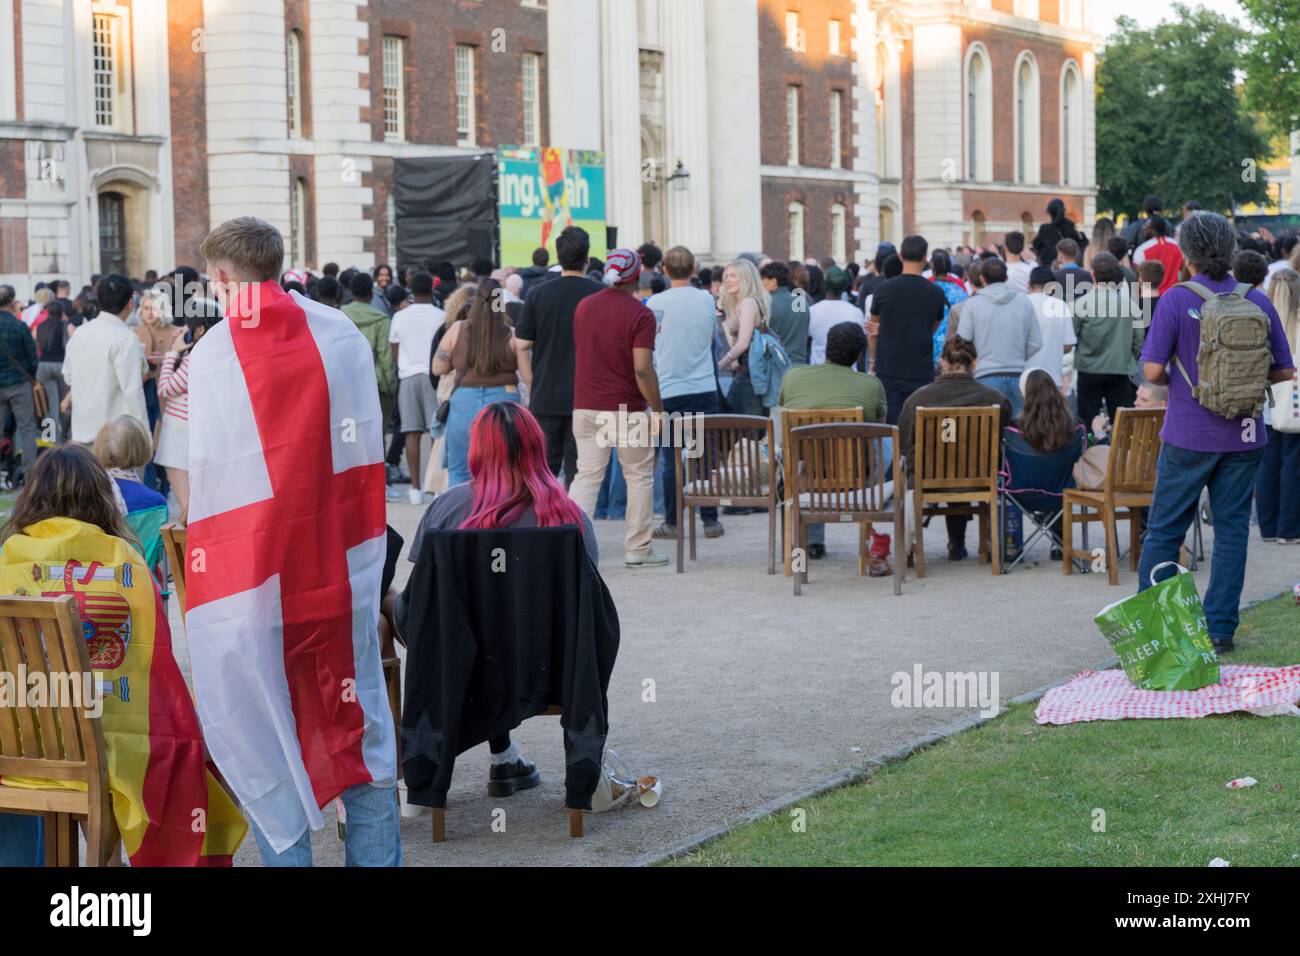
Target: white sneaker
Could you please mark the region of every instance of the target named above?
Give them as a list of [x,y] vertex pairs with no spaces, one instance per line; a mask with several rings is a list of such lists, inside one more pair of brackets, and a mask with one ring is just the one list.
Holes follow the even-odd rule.
[[386,501],[391,503],[401,501],[400,493],[395,489],[390,486],[386,486]]
[[408,496],[410,503],[415,506],[421,506],[425,503],[424,498],[424,494],[422,490],[414,487],[409,490]]
[[669,562],[669,558],[651,551],[646,553],[625,552],[625,566],[630,568],[649,567],[659,567],[666,566]]

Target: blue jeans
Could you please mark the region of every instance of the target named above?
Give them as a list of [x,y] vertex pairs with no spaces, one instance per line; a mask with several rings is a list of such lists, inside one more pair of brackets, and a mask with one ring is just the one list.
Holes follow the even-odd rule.
[[0,868],[19,867],[39,867],[44,865],[43,817],[36,815],[0,813]]
[[[674,456],[681,453],[682,449],[665,446],[661,450],[661,464],[663,479],[663,512],[667,526],[676,526],[677,493]],[[717,391],[663,398],[664,412],[686,414],[696,413],[715,414],[719,411]],[[718,517],[718,509],[714,507],[704,507],[699,510],[704,523],[714,523]]]
[[1267,432],[1268,439],[1258,473],[1255,490],[1255,505],[1261,535],[1266,538],[1300,539],[1300,434],[1278,432],[1270,427]]
[[1008,398],[1011,404],[1013,420],[1018,419],[1023,408],[1023,398],[1019,385],[1020,373],[1012,374],[992,374],[985,376],[977,376],[976,379],[980,384],[998,391]]
[[742,369],[734,373],[727,395],[727,400],[733,413],[739,415],[747,415],[764,416],[765,410],[761,400],[754,391],[748,369]]
[[1139,592],[1150,586],[1151,571],[1158,563],[1178,560],[1180,547],[1193,521],[1202,490],[1208,487],[1214,521],[1211,575],[1203,601],[1211,641],[1223,644],[1232,640],[1239,622],[1239,605],[1246,563],[1252,495],[1264,448],[1246,452],[1214,453],[1190,451],[1165,443],[1160,452],[1155,486],[1139,568]]
[[[397,786],[377,787],[367,783],[349,788],[341,794],[346,813],[345,865],[351,867],[400,867],[402,858],[400,837]],[[312,863],[311,830],[306,831],[294,845],[278,855],[266,841],[259,828],[255,824],[250,827],[254,835],[264,867],[310,867]]]
[[447,464],[449,475],[449,487],[468,481],[471,477],[468,462],[471,426],[479,412],[487,406],[496,402],[517,401],[519,393],[508,391],[504,386],[487,388],[461,387],[453,391],[446,429]]
[[594,518],[620,521],[625,519],[627,503],[627,486],[616,454],[611,454],[609,462],[598,497]]

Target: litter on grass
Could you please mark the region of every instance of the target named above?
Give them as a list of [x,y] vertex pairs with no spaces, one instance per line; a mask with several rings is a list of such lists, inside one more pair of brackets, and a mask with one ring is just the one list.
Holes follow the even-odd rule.
[[1247,776],[1229,781],[1225,786],[1229,789],[1243,789],[1255,786],[1258,782],[1254,777]]

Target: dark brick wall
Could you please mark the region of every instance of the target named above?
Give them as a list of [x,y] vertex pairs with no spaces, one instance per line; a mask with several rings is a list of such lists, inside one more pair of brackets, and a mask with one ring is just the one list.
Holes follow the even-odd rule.
[[[522,84],[522,53],[546,53],[546,11],[523,6],[515,0],[372,0],[369,13],[370,39],[363,52],[369,54],[371,105],[369,116],[374,139],[383,140],[382,75],[382,37],[386,34],[406,37],[407,141],[449,145],[456,144],[455,48],[459,43],[476,46],[476,143],[485,148],[518,144],[523,135]],[[543,59],[540,88],[543,145],[547,145],[546,68]]]
[[168,0],[168,32],[171,109],[172,163],[175,243],[175,262],[158,264],[159,269],[181,264],[202,268],[199,247],[210,229],[206,127],[206,95],[203,52],[194,50],[195,38],[194,31],[204,26],[202,0]]
[[286,42],[289,31],[297,31],[301,37],[301,56],[299,81],[302,119],[302,138],[311,139],[313,126],[312,115],[311,60],[311,40],[309,0],[285,0]]
[[845,184],[770,176],[763,181],[762,252],[775,258],[788,259],[790,254],[788,238],[788,210],[791,202],[801,202],[804,207],[804,255],[819,258],[830,255],[832,251],[831,208],[836,202],[846,207],[845,243],[846,254],[851,258],[854,253],[853,235],[856,222],[853,211],[854,195],[851,187]]

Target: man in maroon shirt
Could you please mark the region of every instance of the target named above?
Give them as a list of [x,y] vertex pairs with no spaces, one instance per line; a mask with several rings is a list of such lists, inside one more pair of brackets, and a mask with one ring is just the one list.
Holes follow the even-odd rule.
[[653,359],[656,325],[654,314],[635,297],[641,265],[637,253],[622,248],[607,254],[605,280],[608,288],[582,299],[573,316],[575,354],[572,427],[577,449],[577,473],[570,488],[570,495],[588,515],[593,515],[612,449],[616,449],[627,487],[625,562],[627,567],[658,567],[669,562],[651,549],[655,447],[662,404]]

